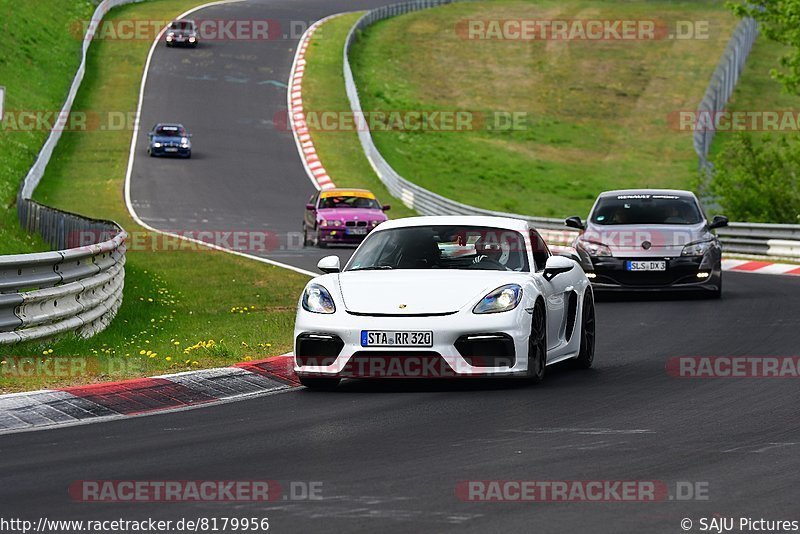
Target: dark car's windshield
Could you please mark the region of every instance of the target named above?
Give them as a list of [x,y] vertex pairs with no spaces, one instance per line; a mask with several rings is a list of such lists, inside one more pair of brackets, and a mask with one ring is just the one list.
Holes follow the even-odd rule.
[[590,218],[591,222],[598,225],[661,224],[692,225],[700,222],[704,219],[693,197],[673,195],[629,194],[616,196],[604,197],[599,200]]
[[189,31],[192,30],[194,26],[192,22],[172,22],[170,25],[170,29],[175,30]]
[[155,128],[155,134],[159,136],[174,137],[185,136],[186,132],[183,127],[162,125]]
[[340,196],[323,196],[320,200],[319,205],[319,209],[348,208],[377,209],[381,209],[381,206],[376,199],[366,196],[353,196],[344,195]]
[[406,269],[461,269],[529,271],[525,242],[521,234],[511,230],[486,227],[466,226],[416,226],[378,231],[370,234],[348,263],[344,271]]

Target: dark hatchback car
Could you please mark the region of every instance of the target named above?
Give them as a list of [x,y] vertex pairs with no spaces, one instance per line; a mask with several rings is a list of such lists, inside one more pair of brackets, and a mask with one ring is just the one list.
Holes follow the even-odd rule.
[[581,230],[580,234],[573,244],[580,258],[580,262],[596,291],[647,291],[704,290],[709,296],[720,297],[722,290],[721,245],[713,230],[728,225],[728,218],[719,215],[708,221],[696,196],[687,190],[642,190],[605,191],[597,199],[588,220],[584,223],[578,216],[566,219],[567,226]]
[[148,153],[151,157],[160,156],[178,156],[186,158],[191,158],[192,147],[191,144],[191,136],[182,124],[173,124],[159,123],[154,126],[152,130],[148,133],[149,140]]
[[198,34],[194,20],[177,20],[170,23],[167,29],[165,39],[167,47],[174,46],[186,46],[194,48],[198,43]]

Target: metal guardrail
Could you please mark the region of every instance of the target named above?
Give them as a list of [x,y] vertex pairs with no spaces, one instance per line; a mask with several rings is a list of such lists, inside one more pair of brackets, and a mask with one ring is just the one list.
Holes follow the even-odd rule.
[[[89,337],[102,330],[111,322],[120,307],[123,295],[126,233],[115,222],[91,219],[45,206],[31,200],[63,132],[57,121],[21,185],[16,202],[20,224],[26,231],[39,233],[55,251],[51,252],[0,256],[0,344],[46,339],[67,332],[73,332],[82,337]],[[111,8],[141,0],[102,0],[93,14],[82,44],[81,61],[60,113],[63,121],[68,117],[85,73],[87,52],[99,24]]]
[[693,145],[698,156],[700,169],[706,171],[710,171],[712,166],[708,159],[711,144],[716,133],[715,126],[716,117],[724,110],[744,68],[746,60],[759,33],[757,22],[751,18],[745,18],[737,26],[712,76],[703,98],[697,110],[697,117],[704,116],[711,120],[704,120],[701,128],[695,130],[693,136]]
[[[355,119],[359,124],[358,136],[365,154],[379,178],[386,186],[390,193],[409,207],[424,215],[478,215],[501,216],[526,220],[543,231],[546,240],[557,245],[568,245],[578,233],[565,229],[563,219],[537,217],[489,210],[460,203],[425,189],[400,176],[379,152],[367,127],[349,59],[349,53],[360,32],[376,22],[399,15],[452,3],[458,0],[418,0],[409,2],[389,5],[368,12],[357,21],[351,29],[346,39],[343,54],[345,87]],[[731,223],[729,227],[717,230],[726,253],[793,258],[800,258],[800,225],[789,225],[746,223]],[[714,75],[701,107],[705,109],[720,109],[713,106],[723,106],[732,91],[757,32],[756,23],[745,20],[737,28]],[[704,143],[710,143],[713,134],[704,138]],[[706,153],[709,144],[704,144]]]

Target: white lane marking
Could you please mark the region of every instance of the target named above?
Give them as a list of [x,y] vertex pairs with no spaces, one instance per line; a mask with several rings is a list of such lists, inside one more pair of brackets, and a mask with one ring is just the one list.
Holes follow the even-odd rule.
[[769,442],[771,443],[752,445],[744,446],[723,450],[723,453],[737,452],[754,453],[762,453],[772,449],[799,445],[800,443],[794,442]]
[[504,431],[509,432],[531,434],[546,434],[573,433],[585,435],[607,435],[630,434],[654,434],[655,430],[645,429],[620,429],[598,428],[574,428],[566,427],[562,428],[556,427],[554,428],[538,428],[526,430],[522,429],[509,429]]
[[[136,147],[139,131],[139,120],[141,116],[144,95],[152,57],[166,28],[165,26],[156,36],[148,53],[141,81],[135,121],[130,147],[124,187],[124,193],[127,210],[136,223],[148,230],[159,234],[177,238],[213,249],[293,271],[311,277],[316,277],[317,273],[265,258],[233,250],[192,238],[160,230],[147,224],[136,212],[131,197],[131,176],[136,154]],[[177,19],[182,19],[197,11],[219,5],[242,2],[246,0],[220,0],[201,5],[191,9],[178,16]]]

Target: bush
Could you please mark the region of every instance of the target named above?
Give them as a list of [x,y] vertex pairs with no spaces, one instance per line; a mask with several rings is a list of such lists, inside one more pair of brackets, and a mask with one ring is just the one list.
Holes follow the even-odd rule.
[[741,133],[726,142],[715,164],[716,171],[709,187],[711,195],[716,198],[726,215],[735,221],[781,223],[800,223],[800,181],[797,176],[800,169],[800,136],[765,137],[756,142],[749,133]]

